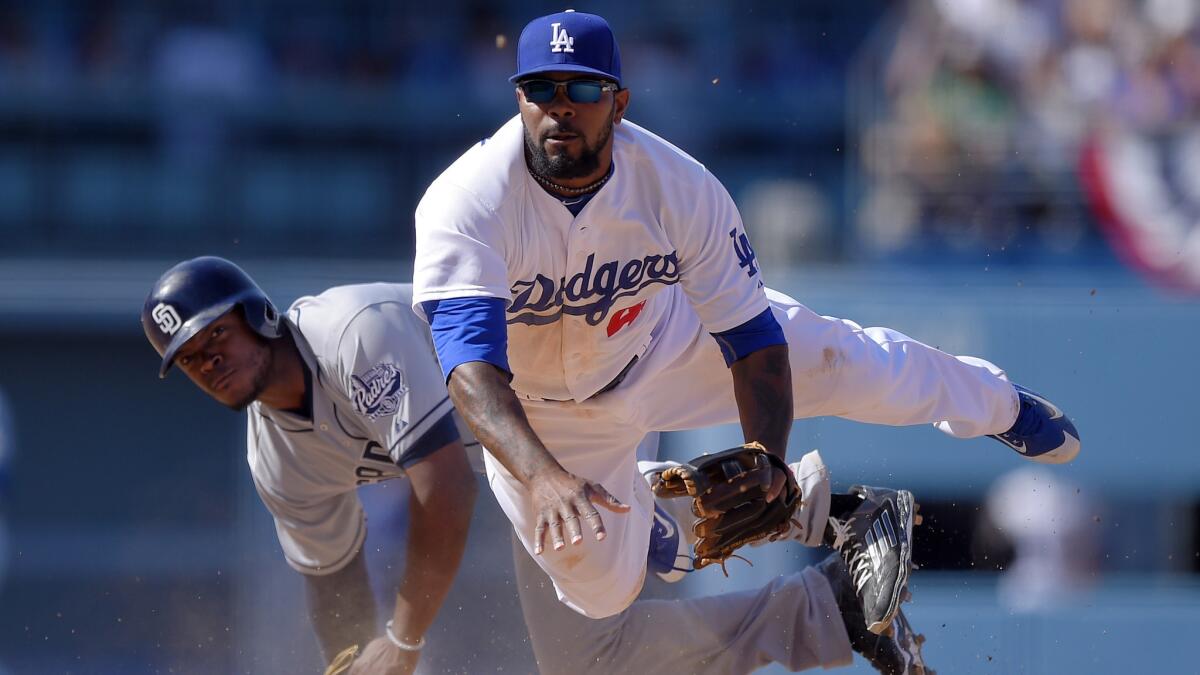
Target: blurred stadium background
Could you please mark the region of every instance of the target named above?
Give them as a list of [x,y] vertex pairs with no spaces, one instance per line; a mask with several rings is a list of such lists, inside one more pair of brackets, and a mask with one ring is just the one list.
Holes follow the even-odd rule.
[[[873,428],[825,418],[796,423],[792,452],[821,448],[838,487],[860,482],[910,487],[924,505],[911,617],[929,637],[925,655],[942,673],[1196,672],[1189,641],[1200,614],[1200,444],[1189,424],[1196,416],[1200,314],[1200,4],[1193,0],[833,0],[710,2],[667,0],[651,3],[576,2],[575,8],[605,14],[617,31],[632,97],[630,116],[708,164],[739,202],[770,282],[820,312],[893,327],[954,352],[985,355],[1062,405],[1082,429],[1086,449],[1073,465],[1039,473],[990,441],[954,442],[928,429]],[[342,282],[411,279],[412,211],[425,186],[450,161],[513,114],[510,75],[516,34],[528,19],[563,7],[525,0],[434,3],[290,0],[0,2],[0,390],[0,673],[315,673],[318,653],[303,611],[301,580],[285,565],[244,468],[244,420],[204,398],[181,376],[157,382],[154,356],[137,325],[141,300],[156,276],[176,260],[209,253],[233,258],[255,275],[279,304]],[[510,574],[507,524],[484,492],[466,565],[431,638],[426,672],[532,672],[532,664]],[[402,564],[403,484],[369,492],[371,569],[382,594]],[[746,587],[810,561],[811,552],[779,545],[753,551],[754,566],[694,575],[682,588],[691,594]],[[665,437],[664,452],[680,459],[738,438],[727,428]]]

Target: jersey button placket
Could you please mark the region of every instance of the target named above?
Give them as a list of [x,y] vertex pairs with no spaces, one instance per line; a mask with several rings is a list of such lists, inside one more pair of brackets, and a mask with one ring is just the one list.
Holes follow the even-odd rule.
[[[580,379],[580,366],[584,356],[579,347],[587,342],[579,322],[575,317],[564,312],[561,319],[561,351],[564,361],[564,378],[568,388],[573,394]],[[574,217],[567,231],[567,259],[565,284],[569,284],[575,275],[584,271],[587,257],[593,253],[595,247],[592,243],[594,233],[582,224],[583,217]],[[585,297],[592,279],[584,277],[581,290]],[[585,304],[590,298],[583,297],[576,300],[576,304]],[[564,292],[564,304],[571,302],[565,298]]]

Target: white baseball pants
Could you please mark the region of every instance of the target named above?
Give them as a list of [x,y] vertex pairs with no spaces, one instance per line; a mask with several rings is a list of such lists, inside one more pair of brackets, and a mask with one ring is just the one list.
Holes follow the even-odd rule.
[[[632,508],[628,514],[601,512],[609,536],[599,543],[586,535],[582,543],[556,552],[550,547],[534,559],[552,580],[561,601],[590,618],[618,615],[635,601],[643,584],[653,511],[651,494],[636,465],[638,444],[651,432],[690,429],[738,422],[731,377],[714,339],[705,331],[681,291],[674,293],[674,306],[657,327],[648,350],[617,388],[582,402],[523,400],[524,409],[535,432],[566,470],[599,483]],[[1000,369],[981,358],[952,356],[887,328],[862,328],[851,321],[817,315],[785,294],[767,290],[772,308],[788,339],[796,418],[832,415],[876,424],[903,425],[930,423],[958,438],[1005,432],[1015,420],[1019,406],[1016,393]],[[484,453],[489,482],[523,546],[532,553],[536,518],[528,493],[490,454]]]

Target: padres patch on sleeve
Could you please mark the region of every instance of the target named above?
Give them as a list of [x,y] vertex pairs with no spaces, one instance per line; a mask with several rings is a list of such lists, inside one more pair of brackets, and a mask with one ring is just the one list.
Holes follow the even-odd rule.
[[395,363],[381,363],[367,370],[362,376],[352,375],[352,399],[354,408],[358,413],[373,419],[394,415],[399,410],[401,398],[409,391],[404,381],[403,371]]

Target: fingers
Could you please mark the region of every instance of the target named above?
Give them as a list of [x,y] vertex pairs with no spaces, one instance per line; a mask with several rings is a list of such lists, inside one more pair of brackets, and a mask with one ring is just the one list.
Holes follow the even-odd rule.
[[555,551],[561,550],[565,547],[568,537],[572,544],[579,544],[583,539],[580,524],[580,516],[572,511],[566,511],[571,507],[566,507],[555,512],[551,512],[540,515],[534,532],[534,554],[539,555],[543,553],[548,534],[549,542]]
[[540,515],[534,531],[534,555],[540,555],[544,550],[544,544],[546,531],[548,528],[548,522]]
[[543,553],[547,535],[548,533],[551,544],[555,550],[562,550],[565,546],[563,534],[563,523],[561,519],[557,519],[549,521],[543,517],[539,517],[539,521],[535,528],[534,537],[534,554],[539,555]]
[[[578,545],[582,543],[583,533],[581,520],[587,520],[595,531],[595,526],[590,523],[599,522],[599,515],[589,501],[582,494],[577,494],[573,503],[565,504],[560,510],[562,530],[571,545]],[[553,534],[554,529],[552,521],[550,530]],[[555,550],[561,549],[556,543]],[[601,523],[600,528],[604,530]]]
[[591,529],[596,540],[601,541],[607,537],[607,532],[604,526],[602,517],[593,505],[593,503],[616,513],[624,513],[629,511],[630,507],[624,504],[598,483],[588,482],[586,489],[587,497],[582,512]]
[[580,516],[574,512],[569,515],[563,516],[563,525],[566,531],[566,537],[572,545],[578,545],[583,539],[583,533],[580,529]]
[[605,539],[607,535],[602,518],[598,511],[588,501],[588,506],[583,515],[583,519],[588,525],[592,531],[595,539],[600,542]]
[[[592,503],[590,497],[585,495],[576,501],[574,505],[576,513],[580,514],[582,522],[586,524],[592,532],[595,539],[598,541],[605,539],[607,535],[601,515]],[[580,530],[580,539],[582,539],[582,530]]]
[[776,469],[772,474],[771,484],[767,492],[766,499],[767,503],[774,501],[783,492],[786,482],[786,478],[781,469]]
[[568,542],[572,545],[580,545],[584,539],[584,523],[597,541],[605,540],[607,533],[596,505],[617,513],[629,512],[630,508],[597,483],[575,478],[577,486],[558,497],[544,497],[543,506],[539,513],[534,532],[533,543],[533,555],[542,555],[548,542],[557,551],[564,549]]
[[563,522],[560,514],[560,518],[549,523],[549,532],[554,550],[557,551],[562,550],[565,546],[563,528]]
[[589,482],[587,486],[589,500],[594,503],[613,512],[620,513],[624,513],[629,511],[630,507],[624,504],[598,483]]

